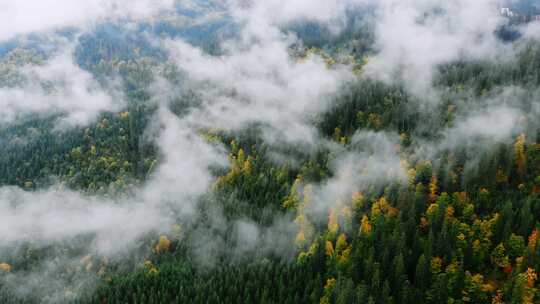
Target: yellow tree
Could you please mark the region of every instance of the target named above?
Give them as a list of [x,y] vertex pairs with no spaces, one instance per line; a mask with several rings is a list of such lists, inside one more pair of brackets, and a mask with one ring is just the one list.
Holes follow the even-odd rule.
[[504,299],[503,301],[504,296],[502,291],[501,290],[497,290],[497,294],[492,297],[492,304],[504,304]]
[[538,277],[536,271],[532,268],[528,267],[526,273],[525,273],[527,281],[527,286],[530,287],[534,287],[534,285]]
[[352,196],[352,203],[353,207],[355,210],[359,209],[363,206],[364,202],[364,197],[362,193],[360,192],[354,192]]
[[334,278],[329,278],[326,283],[325,287],[324,288],[324,294],[322,298],[320,300],[320,304],[328,304],[330,303],[330,299],[334,290],[335,285],[336,283],[336,279]]
[[335,208],[331,208],[329,213],[328,222],[328,231],[333,235],[335,235],[337,232],[339,228],[338,220],[337,215],[334,209]]
[[331,241],[326,241],[325,246],[325,251],[327,256],[329,257],[333,257],[334,255],[334,247]]
[[160,236],[158,244],[154,247],[156,253],[161,253],[169,251],[171,246],[171,242],[168,238],[168,237],[163,235],[161,236]]
[[521,177],[522,177],[525,171],[526,156],[525,153],[525,135],[521,134],[517,139],[514,145],[514,156],[518,173]]
[[493,264],[499,267],[504,268],[508,267],[510,265],[509,261],[509,257],[506,254],[506,250],[503,244],[501,242],[499,245],[495,247],[491,254],[491,260]]
[[533,301],[536,290],[534,287],[537,277],[536,271],[531,267],[527,268],[526,272],[519,275],[518,280],[519,280],[524,283],[523,284],[523,288],[522,303],[526,304],[530,304],[534,303]]
[[0,263],[0,271],[7,272],[11,272],[12,266],[10,264],[4,263]]
[[530,236],[529,235],[528,242],[528,247],[531,252],[534,252],[536,249],[537,242],[538,236],[538,230],[534,229]]
[[430,192],[429,197],[429,201],[430,203],[434,203],[437,201],[438,195],[438,182],[437,178],[435,174],[433,174],[430,181],[429,188]]
[[386,214],[389,210],[390,212],[390,205],[386,198],[383,196],[376,202],[372,205],[371,211],[371,215],[373,216],[377,216],[382,214]]
[[284,209],[292,209],[301,208],[299,207],[300,201],[300,188],[302,183],[302,179],[300,175],[295,180],[291,188],[290,193],[285,199],[282,205]]
[[347,246],[347,239],[346,235],[342,233],[338,238],[336,242],[336,251],[340,252],[344,250]]
[[371,233],[372,227],[370,223],[369,219],[367,215],[365,215],[362,217],[360,229],[360,234],[368,235]]

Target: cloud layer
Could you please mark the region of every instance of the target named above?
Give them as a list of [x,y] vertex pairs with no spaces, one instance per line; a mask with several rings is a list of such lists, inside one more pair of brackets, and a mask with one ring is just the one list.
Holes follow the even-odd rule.
[[20,1],[2,0],[0,3],[0,20],[4,20],[5,23],[0,31],[0,41],[4,41],[12,38],[18,35],[36,32],[45,32],[59,29],[63,27],[82,27],[108,19],[115,19],[124,18],[135,19],[148,18],[154,16],[164,10],[171,9],[174,4],[175,0],[83,0],[79,1],[61,0],[54,0],[32,1],[26,0]]

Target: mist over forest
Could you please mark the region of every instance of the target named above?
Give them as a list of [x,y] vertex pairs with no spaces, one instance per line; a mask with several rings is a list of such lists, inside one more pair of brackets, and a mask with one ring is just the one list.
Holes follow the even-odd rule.
[[540,5],[534,0],[193,0],[0,0],[0,167],[0,303],[322,303],[416,303],[537,303],[540,299],[540,66]]

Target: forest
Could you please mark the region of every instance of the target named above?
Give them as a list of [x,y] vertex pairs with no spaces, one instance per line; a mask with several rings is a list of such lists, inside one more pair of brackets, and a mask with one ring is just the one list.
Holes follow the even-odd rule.
[[[320,0],[294,0],[285,8],[276,0],[228,6],[216,0],[179,1],[143,18],[138,10],[82,25],[73,21],[37,34],[14,22],[17,35],[0,33],[0,304],[39,303],[371,303],[539,303],[540,294],[540,21],[517,22],[504,18],[490,0],[469,7],[466,0],[434,1],[426,7],[410,1],[336,1],[335,7]],[[515,10],[540,17],[540,7],[522,0]],[[485,21],[471,20],[472,14],[485,14]],[[152,1],[135,0],[142,7],[153,6]],[[84,11],[77,22],[89,17],[94,12]]]

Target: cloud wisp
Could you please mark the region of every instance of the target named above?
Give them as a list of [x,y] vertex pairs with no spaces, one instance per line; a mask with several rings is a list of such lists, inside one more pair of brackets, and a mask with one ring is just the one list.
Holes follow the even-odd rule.
[[470,1],[463,0],[447,1],[382,0],[377,2],[376,17],[375,16],[376,40],[375,47],[377,52],[370,60],[366,68],[366,74],[389,83],[398,81],[404,82],[406,88],[409,92],[421,97],[429,99],[433,97],[432,82],[437,67],[442,64],[448,63],[461,59],[479,59],[494,58],[509,53],[510,48],[497,39],[495,32],[499,26],[503,24],[504,20],[499,14],[495,1],[490,0]]
[[26,65],[16,68],[21,80],[14,86],[0,87],[0,123],[11,123],[29,114],[42,114],[46,115],[57,114],[62,114],[60,124],[68,126],[85,125],[93,121],[103,111],[117,111],[124,105],[123,96],[117,91],[111,90],[107,91],[98,83],[90,73],[82,69],[74,63],[73,54],[69,50],[56,54],[43,64],[33,65]]

